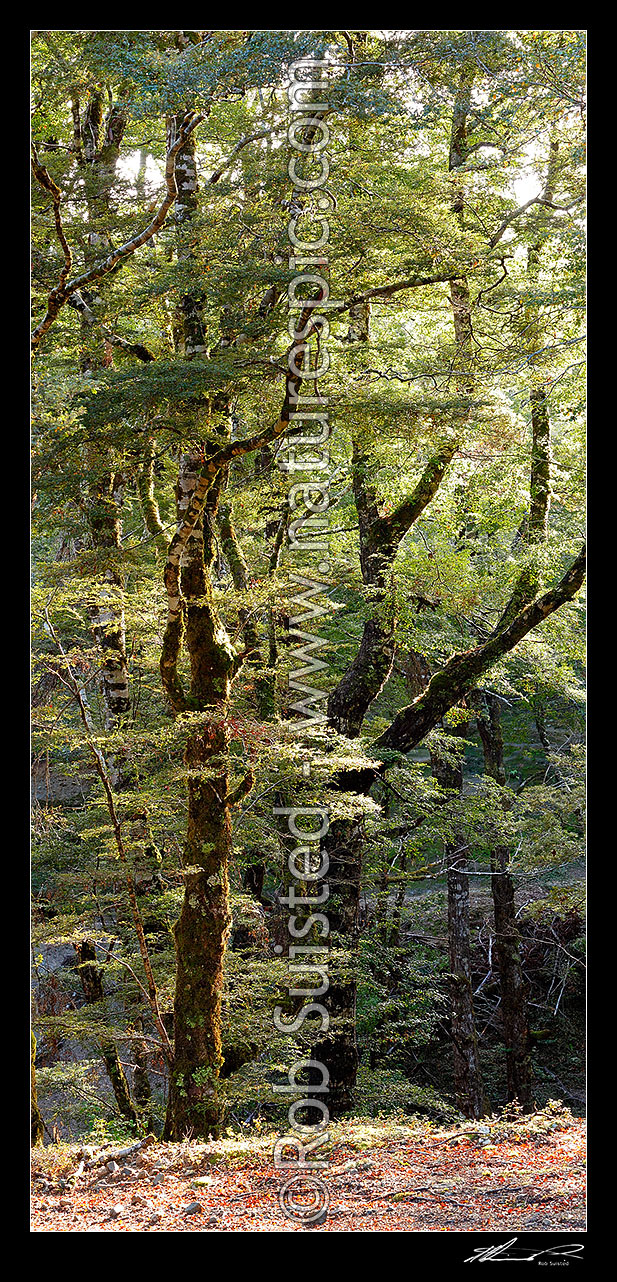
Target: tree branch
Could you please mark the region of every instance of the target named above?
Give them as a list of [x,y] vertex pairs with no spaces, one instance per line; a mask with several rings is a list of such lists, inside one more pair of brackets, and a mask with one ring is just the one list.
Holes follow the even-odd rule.
[[392,724],[373,744],[373,748],[387,748],[407,752],[414,748],[437,723],[445,713],[459,701],[497,660],[510,651],[534,628],[578,592],[585,577],[586,552],[584,547],[581,552],[556,587],[538,597],[528,605],[501,631],[489,637],[487,641],[469,651],[453,655],[443,668],[432,677],[425,692],[399,713]]
[[205,117],[190,113],[174,142],[168,147],[165,168],[166,194],[158,210],[146,228],[110,254],[103,260],[71,280],[66,280],[67,271],[63,271],[58,284],[49,294],[46,315],[33,332],[31,341],[32,351],[36,350],[40,342],[56,319],[60,311],[72,293],[110,273],[118,263],[130,256],[153,236],[164,224],[167,214],[178,194],[175,176],[175,163],[177,154],[190,134]]
[[[500,632],[493,633],[484,643],[469,651],[453,655],[443,668],[432,677],[423,693],[399,712],[387,730],[370,745],[375,750],[387,749],[407,753],[419,744],[449,709],[453,707],[472,689],[479,679],[497,660],[510,651],[534,628],[562,605],[574,597],[582,585],[585,575],[586,553],[584,548],[557,585],[529,604]],[[333,786],[341,790],[365,794],[384,770],[384,765],[339,771],[333,778]]]

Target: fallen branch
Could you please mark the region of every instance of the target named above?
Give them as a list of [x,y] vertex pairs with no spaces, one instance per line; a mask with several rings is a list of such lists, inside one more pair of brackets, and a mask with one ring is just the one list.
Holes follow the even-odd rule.
[[105,1165],[111,1161],[116,1161],[130,1156],[142,1149],[157,1142],[155,1136],[148,1134],[141,1139],[125,1147],[118,1149],[101,1153],[89,1159],[83,1159],[77,1172],[75,1172],[75,1177],[79,1172],[80,1168],[88,1170],[100,1165]]

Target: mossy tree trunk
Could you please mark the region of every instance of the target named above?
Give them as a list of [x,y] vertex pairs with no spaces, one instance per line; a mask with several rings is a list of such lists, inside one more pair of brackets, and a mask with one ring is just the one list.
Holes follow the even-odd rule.
[[[188,782],[188,812],[186,838],[183,854],[184,892],[181,914],[174,928],[176,956],[176,987],[174,1009],[174,1058],[165,1131],[165,1137],[180,1139],[186,1134],[217,1134],[221,1119],[217,1084],[223,1059],[220,1023],[224,956],[231,924],[228,871],[231,843],[230,797],[226,716],[231,684],[237,668],[237,655],[215,608],[211,576],[215,550],[212,528],[218,503],[219,486],[214,484],[186,543],[181,560],[181,584],[184,639],[190,660],[191,682],[183,707],[202,714],[186,743],[184,758]],[[197,460],[191,455],[182,455],[178,489],[178,525],[182,525],[198,481]]]
[[36,1051],[36,1039],[33,1031],[31,1034],[31,1143],[33,1147],[43,1143],[44,1135],[44,1125],[38,1103],[35,1063]]
[[552,613],[574,597],[581,587],[585,577],[586,552],[584,547],[557,585],[538,597],[516,615],[507,627],[494,631],[486,641],[469,651],[453,655],[443,667],[433,675],[424,693],[396,715],[390,727],[374,741],[374,747],[391,748],[406,752],[417,746],[444,714],[470,692],[479,679],[505,654]]
[[137,485],[144,522],[149,533],[152,536],[158,551],[166,553],[168,542],[162,522],[155,491],[155,460],[156,442],[153,437],[149,437],[146,441],[141,462],[138,467],[137,476]]
[[[184,762],[187,773],[188,811],[186,838],[183,852],[184,892],[180,916],[174,927],[176,979],[174,1006],[174,1055],[164,1136],[179,1140],[187,1134],[217,1134],[221,1119],[217,1085],[223,1057],[220,1022],[224,955],[230,927],[228,864],[231,848],[228,773],[228,737],[225,719],[236,654],[215,609],[211,575],[215,552],[212,525],[217,513],[222,474],[216,475],[184,539],[178,563],[179,574],[177,608],[168,622],[161,667],[165,685],[167,648],[172,645],[171,661],[175,673],[172,703],[175,711],[201,713],[185,745]],[[210,400],[194,396],[186,407],[193,417],[195,443],[181,453],[176,493],[178,529],[185,527],[206,453],[215,447],[204,442],[213,436]],[[200,249],[193,224],[198,205],[198,187],[194,137],[189,138],[177,155],[176,166],[178,193],[175,210],[178,261],[194,266]],[[174,330],[176,349],[189,360],[199,359],[207,353],[207,336],[200,292],[191,286],[183,295]],[[175,668],[183,642],[188,650],[191,671],[190,690],[185,694]],[[170,137],[178,130],[181,116],[167,122]]]
[[[252,770],[232,789],[229,778],[227,713],[232,683],[245,657],[236,652],[216,610],[211,578],[215,549],[213,534],[222,476],[233,458],[249,453],[283,434],[289,428],[291,397],[300,380],[289,379],[280,418],[265,432],[242,441],[228,441],[217,449],[216,434],[204,451],[204,463],[169,546],[165,574],[168,605],[168,620],[161,651],[160,670],[163,687],[174,713],[196,713],[184,753],[188,784],[188,818],[184,858],[184,895],[180,917],[174,929],[176,951],[175,1042],[165,1134],[166,1138],[181,1138],[187,1133],[205,1136],[218,1132],[221,1114],[217,1086],[222,1061],[220,1017],[223,960],[230,927],[228,865],[231,848],[230,811],[253,786]],[[185,691],[178,667],[184,645],[190,658],[190,689]],[[203,536],[191,542],[189,537],[201,519]]]
[[[214,525],[227,471],[234,458],[259,449],[288,430],[293,396],[301,379],[289,376],[280,418],[266,431],[242,441],[231,441],[228,418],[229,397],[225,390],[190,404],[194,419],[196,447],[181,457],[178,490],[178,528],[169,545],[165,574],[168,605],[168,618],[159,668],[164,689],[174,713],[195,713],[184,753],[188,788],[188,817],[184,853],[184,890],[181,914],[174,928],[176,956],[176,989],[174,1007],[174,1056],[164,1136],[180,1140],[187,1134],[206,1136],[217,1133],[222,1119],[218,1083],[222,1063],[221,1006],[224,957],[231,923],[228,869],[231,846],[230,810],[253,785],[251,770],[235,788],[230,787],[227,714],[232,683],[246,655],[236,652],[215,607],[211,570],[215,559]],[[178,255],[188,261],[199,252],[192,221],[197,204],[197,177],[194,147],[191,139],[178,153]],[[184,297],[177,345],[189,359],[199,359],[207,350],[200,295],[192,286]],[[178,665],[185,646],[190,660],[190,688],[185,692]],[[177,129],[177,119],[167,125],[172,136]]]

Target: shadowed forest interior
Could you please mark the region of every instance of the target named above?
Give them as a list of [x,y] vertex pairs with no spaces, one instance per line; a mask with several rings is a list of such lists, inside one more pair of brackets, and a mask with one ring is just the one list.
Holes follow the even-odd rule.
[[[32,850],[32,1140],[35,1147],[219,1140],[285,1135],[290,1102],[319,1083],[309,1065],[294,1097],[277,1091],[299,1060],[327,1067],[329,1116],[342,1138],[345,1125],[463,1127],[585,1112],[584,696],[585,196],[584,33],[570,30],[282,31],[35,31],[32,36],[33,615]],[[294,99],[287,88],[300,59],[321,67]],[[314,1101],[301,1120],[317,1125]]]

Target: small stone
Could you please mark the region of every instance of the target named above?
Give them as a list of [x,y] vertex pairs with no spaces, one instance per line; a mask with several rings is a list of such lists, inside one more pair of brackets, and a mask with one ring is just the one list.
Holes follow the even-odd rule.
[[163,1220],[161,1214],[157,1213],[151,1217],[148,1223],[152,1225],[153,1224],[159,1223]]
[[115,1174],[119,1170],[119,1166],[114,1160],[110,1160],[110,1161],[106,1163],[106,1170],[111,1174]]
[[122,1217],[126,1212],[126,1208],[123,1204],[119,1204],[110,1209],[109,1216],[112,1219],[116,1219]]
[[183,1215],[192,1215],[201,1212],[202,1208],[200,1203],[196,1202],[191,1202],[188,1206],[184,1208]]
[[151,1181],[152,1185],[160,1185],[164,1180],[164,1176],[161,1172],[154,1174]]

